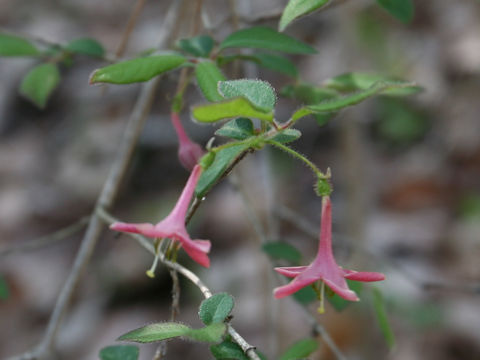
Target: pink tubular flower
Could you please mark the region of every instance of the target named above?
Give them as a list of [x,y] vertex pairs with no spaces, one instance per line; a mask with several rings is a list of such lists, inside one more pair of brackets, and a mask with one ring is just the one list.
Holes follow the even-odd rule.
[[344,299],[351,301],[359,301],[356,293],[349,289],[345,279],[366,282],[385,280],[384,274],[373,272],[358,272],[351,270],[346,270],[337,265],[333,255],[331,241],[331,202],[329,196],[324,196],[322,204],[322,209],[321,228],[318,253],[315,259],[309,266],[287,267],[279,267],[275,269],[278,273],[295,279],[288,284],[274,289],[274,296],[277,298],[282,298],[292,294],[318,280],[322,281],[334,292]]
[[178,113],[172,111],[171,116],[171,120],[177,134],[179,142],[178,156],[181,163],[187,170],[191,171],[197,163],[200,158],[205,154],[204,150],[196,143],[191,140],[186,133],[181,123],[180,118]]
[[115,223],[110,226],[111,229],[117,231],[141,234],[147,237],[156,238],[169,238],[175,241],[179,241],[186,252],[196,262],[205,267],[209,267],[210,261],[207,255],[211,246],[210,241],[206,240],[192,240],[187,232],[185,225],[185,219],[190,201],[197,183],[202,172],[201,165],[195,165],[178,201],[169,215],[161,221],[155,225],[148,223],[141,223],[137,224],[127,223]]

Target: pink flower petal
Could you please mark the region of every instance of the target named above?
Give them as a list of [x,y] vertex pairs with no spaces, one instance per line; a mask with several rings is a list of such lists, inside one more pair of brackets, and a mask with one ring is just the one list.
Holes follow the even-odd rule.
[[359,299],[354,291],[350,290],[345,281],[345,286],[338,286],[340,285],[333,282],[328,279],[322,279],[325,283],[330,289],[341,297],[346,300],[353,301],[359,301]]
[[301,279],[300,277],[296,277],[295,279],[288,284],[274,289],[274,294],[275,298],[279,299],[290,295],[315,282],[317,279],[313,278]]
[[110,228],[113,230],[123,232],[134,233],[144,235],[144,236],[153,238],[160,237],[153,224],[147,223],[118,223],[118,222],[111,225]]
[[298,276],[301,272],[305,271],[308,267],[309,266],[298,266],[296,267],[278,267],[274,268],[274,270],[283,275],[291,278]]
[[385,275],[381,273],[375,272],[360,272],[349,270],[343,270],[345,275],[344,276],[345,278],[350,280],[366,282],[381,281],[385,279]]

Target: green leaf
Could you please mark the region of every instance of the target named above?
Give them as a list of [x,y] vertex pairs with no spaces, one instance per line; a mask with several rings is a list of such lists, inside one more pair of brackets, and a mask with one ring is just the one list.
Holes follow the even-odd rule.
[[265,112],[269,112],[274,109],[276,101],[276,95],[271,85],[266,81],[246,79],[236,80],[222,81],[218,83],[218,92],[226,99],[230,99],[239,97],[243,97],[249,101],[256,109]]
[[299,264],[301,259],[301,253],[293,246],[285,242],[269,242],[262,245],[262,249],[267,255],[273,259],[281,259],[286,260],[295,265]]
[[279,25],[279,31],[283,31],[291,22],[301,17],[309,14],[321,8],[329,2],[329,0],[290,0],[283,12]]
[[0,56],[36,56],[40,54],[38,50],[31,42],[24,38],[12,35],[4,34],[0,34]]
[[103,57],[105,53],[103,46],[96,40],[91,38],[81,38],[70,41],[65,47],[65,50],[76,53],[96,57]]
[[258,53],[254,55],[253,54],[252,58],[257,60],[259,65],[271,70],[293,77],[298,77],[298,70],[294,63],[293,63],[288,59],[282,56],[264,53]]
[[20,93],[31,101],[40,108],[44,108],[52,91],[56,88],[60,80],[60,75],[57,66],[50,63],[37,65],[26,74],[21,83],[20,88]]
[[227,293],[219,293],[213,295],[209,298],[204,300],[201,304],[199,310],[199,316],[203,323],[207,325],[214,323],[223,323],[232,310],[234,306],[234,300],[232,296]]
[[385,97],[379,100],[378,113],[378,118],[374,124],[374,128],[377,135],[385,142],[392,147],[397,146],[405,146],[423,138],[430,126],[429,118],[421,111],[410,105],[402,99]]
[[262,27],[258,26],[240,30],[229,35],[220,45],[220,51],[229,48],[255,48],[273,50],[287,53],[304,54],[313,54],[317,52],[314,48],[298,40],[267,27]]
[[402,22],[407,23],[411,22],[414,16],[414,6],[412,0],[377,0],[377,3],[387,11],[393,16]]
[[326,113],[340,110],[346,107],[353,106],[375,95],[380,94],[392,89],[397,88],[408,87],[415,86],[411,83],[398,81],[392,82],[387,82],[381,81],[376,83],[364,90],[327,100],[301,108],[292,115],[292,119],[295,121],[307,115],[314,113]]
[[226,325],[223,323],[217,323],[198,329],[193,329],[186,325],[178,323],[166,322],[168,323],[161,323],[151,324],[129,332],[121,336],[118,340],[129,341],[141,343],[149,343],[178,337],[182,337],[197,341],[204,342],[215,343],[221,341],[226,331]]
[[279,360],[293,360],[302,359],[308,357],[312,353],[318,349],[318,342],[313,339],[303,339],[296,342],[291,346],[280,356]]
[[249,358],[245,355],[243,351],[239,345],[233,342],[227,340],[217,345],[211,345],[210,350],[215,359],[222,360],[249,360]]
[[255,135],[253,122],[247,118],[238,118],[228,122],[215,132],[215,135],[227,137],[237,140],[244,140]]
[[109,346],[104,348],[100,350],[99,354],[100,360],[137,360],[139,356],[139,350],[137,346],[129,345],[116,345],[114,346]]
[[377,288],[373,288],[373,304],[377,318],[378,323],[383,335],[386,342],[389,348],[393,348],[395,344],[395,336],[390,326],[386,312],[385,306],[382,294]]
[[281,143],[288,143],[296,140],[301,136],[301,132],[295,129],[286,129],[278,133],[273,137],[269,140],[272,140]]
[[[341,92],[348,92],[360,90],[365,90],[371,87],[378,82],[402,82],[402,80],[394,77],[377,74],[355,72],[351,73],[346,73],[327,80],[323,85]],[[417,93],[423,90],[421,87],[411,83],[411,86],[395,87],[384,91],[383,95],[398,96],[405,96]]]
[[217,152],[214,162],[210,166],[207,170],[203,171],[201,176],[197,184],[195,191],[196,196],[199,198],[203,197],[210,188],[219,180],[222,175],[233,162],[245,151],[249,148],[249,144],[241,144],[239,145],[235,145],[221,150]]
[[[348,301],[342,298],[338,295],[332,291],[333,296],[327,296],[327,299],[332,306],[334,307],[337,312],[341,312],[342,311],[350,305],[355,304],[354,302]],[[346,281],[349,288],[357,294],[357,297],[361,292],[363,288],[363,286],[361,282],[349,280],[347,279]]]
[[292,295],[295,300],[299,303],[303,305],[306,305],[316,300],[317,300],[317,295],[316,293],[311,286],[310,286],[303,288],[296,292]]
[[176,68],[183,64],[187,60],[183,57],[178,55],[156,55],[158,56],[153,56],[138,58],[117,63],[95,70],[90,78],[90,84],[99,83],[130,84],[131,83],[147,81],[162,73]]
[[201,122],[215,122],[220,120],[238,117],[257,118],[261,120],[269,121],[273,121],[273,112],[265,113],[265,112],[256,110],[250,102],[242,97],[215,103],[197,106],[192,109],[193,118]]
[[213,38],[207,35],[200,35],[195,37],[187,39],[182,39],[178,41],[178,46],[184,51],[194,56],[199,57],[208,57],[210,54],[214,46],[214,42]]
[[207,100],[215,102],[223,100],[223,97],[219,94],[218,89],[218,82],[226,80],[224,76],[220,70],[213,62],[209,61],[203,61],[198,63],[195,70],[196,79],[201,91]]
[[8,284],[4,277],[0,275],[0,300],[5,300],[9,298],[10,292]]

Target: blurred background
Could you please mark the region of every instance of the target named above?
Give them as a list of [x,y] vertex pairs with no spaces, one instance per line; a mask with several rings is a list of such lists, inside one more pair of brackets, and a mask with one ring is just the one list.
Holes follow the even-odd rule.
[[[480,101],[480,5],[479,1],[416,0],[414,22],[402,25],[371,0],[335,2],[329,9],[295,22],[285,32],[318,48],[318,55],[290,57],[299,67],[301,79],[319,85],[328,78],[350,71],[379,72],[418,82],[426,91],[407,98],[379,97],[343,111],[322,127],[311,117],[297,124],[303,135],[293,146],[322,169],[331,168],[333,185],[334,250],[338,262],[346,268],[385,272],[387,280],[379,284],[397,344],[390,350],[375,320],[370,286],[364,286],[360,301],[339,312],[327,304],[327,313],[317,316],[349,359],[441,360],[480,359]],[[61,67],[61,83],[42,111],[18,94],[19,82],[36,61],[28,58],[0,58],[0,359],[18,354],[34,346],[41,338],[60,289],[68,274],[83,232],[34,251],[5,254],[6,249],[71,225],[91,212],[117,150],[123,129],[138,95],[139,85],[96,87],[87,85],[90,72],[106,63],[78,56],[71,67]],[[205,270],[183,256],[179,261],[195,271],[214,292],[227,291],[236,298],[233,326],[271,359],[295,341],[312,333],[301,308],[290,299],[273,300],[272,289],[278,285],[269,259],[261,249],[261,238],[293,244],[303,254],[302,264],[309,264],[317,246],[321,201],[314,193],[312,172],[288,156],[271,148],[245,157],[233,175],[241,190],[224,180],[207,197],[189,227],[194,237],[212,240],[211,269]],[[171,281],[166,268],[160,267],[154,280],[144,275],[154,259],[129,238],[105,230],[75,296],[57,343],[62,359],[97,359],[99,350],[125,332],[151,322],[169,320]],[[123,221],[158,221],[171,209],[189,174],[178,164],[176,138],[168,116],[177,73],[163,77],[153,107],[113,213]],[[117,50],[135,2],[76,0],[0,0],[0,28],[59,43],[86,36],[98,39],[112,55]],[[238,1],[205,0],[203,6],[214,29],[211,35],[219,42],[235,28],[259,24],[276,28],[286,0]],[[171,1],[147,1],[131,34],[124,57],[132,57],[155,44]],[[201,327],[196,310],[203,296],[183,278],[179,321]],[[293,79],[251,65],[226,67],[228,77],[257,77],[270,82],[278,92]],[[168,359],[210,359],[206,345],[175,340],[169,342]],[[204,146],[216,127],[192,123],[187,107],[181,115],[189,135]],[[173,34],[175,38],[188,37],[195,10],[185,1]],[[300,103],[280,97],[275,115],[285,122]],[[335,359],[320,337],[320,347],[311,359]],[[187,92],[189,105],[204,101],[194,85]],[[152,359],[156,344],[141,346],[140,359]],[[253,214],[263,229],[260,235],[248,219]]]

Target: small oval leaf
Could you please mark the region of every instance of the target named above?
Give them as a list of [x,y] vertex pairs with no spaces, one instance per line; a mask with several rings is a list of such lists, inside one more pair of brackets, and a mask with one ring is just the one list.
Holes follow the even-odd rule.
[[151,324],[131,331],[121,336],[118,340],[129,341],[141,343],[149,343],[179,337],[184,337],[192,340],[204,342],[215,343],[221,341],[226,331],[226,325],[223,323],[217,323],[198,329],[193,329],[186,325],[178,323],[168,322],[166,323],[161,323]]
[[213,62],[209,61],[203,61],[198,63],[195,70],[196,79],[201,91],[207,100],[214,102],[223,100],[223,97],[219,94],[218,89],[218,82],[226,80],[224,76],[220,70]]
[[238,117],[257,118],[261,120],[269,121],[273,121],[273,112],[266,113],[255,109],[251,103],[243,97],[233,99],[204,105],[195,106],[192,110],[192,114],[195,119],[201,122],[215,122],[220,120]]
[[39,65],[30,70],[23,79],[20,88],[20,93],[31,101],[40,108],[44,108],[52,91],[56,88],[60,80],[60,75],[57,66],[50,63]]
[[276,95],[271,85],[266,81],[247,79],[236,80],[222,81],[218,83],[218,92],[226,99],[230,99],[238,97],[243,97],[249,101],[256,109],[265,112],[269,112],[274,109],[276,101]]
[[412,0],[377,0],[377,3],[387,11],[393,16],[402,22],[407,23],[411,22],[414,16],[414,6]]
[[303,339],[298,341],[291,346],[281,355],[279,360],[294,360],[303,359],[307,357],[311,354],[318,349],[318,342],[313,339]]
[[252,56],[253,58],[258,60],[259,65],[265,68],[293,77],[298,77],[298,70],[294,63],[291,62],[288,58],[281,56],[272,54],[262,53],[258,53]]
[[0,56],[36,56],[40,54],[37,48],[29,41],[21,37],[7,34],[0,34]]
[[198,198],[202,198],[211,187],[216,184],[224,173],[233,162],[242,155],[242,153],[248,149],[250,145],[244,144],[236,145],[221,150],[217,152],[214,162],[211,164],[207,170],[203,171],[201,176],[198,182],[195,190],[195,194]]
[[314,48],[298,40],[267,27],[258,26],[240,30],[229,35],[220,45],[220,51],[229,48],[255,48],[273,50],[287,53],[304,54],[313,54],[317,52]]
[[104,48],[99,42],[94,39],[90,38],[81,38],[70,41],[65,47],[65,50],[75,53],[80,54],[86,55],[94,57],[100,57],[104,56],[105,52]]
[[272,140],[281,143],[288,143],[296,140],[301,136],[301,132],[295,129],[286,129],[278,133],[269,140]]
[[253,122],[247,118],[238,118],[228,122],[215,132],[215,135],[227,137],[237,140],[244,140],[255,135]]
[[181,39],[178,43],[178,47],[184,51],[194,56],[199,57],[208,57],[210,54],[214,46],[214,42],[213,38],[207,35],[201,35],[186,39]]
[[262,250],[271,258],[276,260],[281,259],[286,260],[294,265],[296,265],[300,263],[302,255],[295,247],[285,242],[268,242],[262,245]]
[[301,17],[309,14],[315,11],[319,10],[329,2],[329,0],[290,0],[283,12],[280,20],[279,27],[279,31],[283,31],[291,22]]
[[187,60],[183,57],[178,55],[159,55],[157,56],[151,56],[134,59],[116,63],[97,70],[90,76],[90,84],[99,83],[129,84],[131,83],[147,81],[162,73],[176,68],[183,64]]
[[199,316],[203,323],[207,325],[214,323],[223,323],[232,310],[234,306],[234,300],[232,296],[226,293],[219,293],[213,295],[209,298],[205,299],[201,304],[199,310]]
[[137,360],[139,356],[139,350],[137,346],[129,345],[116,345],[114,346],[109,346],[104,348],[100,350],[99,354],[100,360]]
[[213,345],[209,348],[212,354],[217,360],[229,360],[233,359],[238,360],[249,360],[249,358],[245,355],[243,351],[238,344],[237,344],[227,340],[217,345]]
[[[353,72],[351,73],[346,73],[327,80],[324,84],[327,87],[342,92],[348,92],[360,90],[365,90],[372,86],[379,81],[390,82],[402,82],[403,80],[389,76],[372,73]],[[422,91],[422,87],[415,85],[410,86],[397,87],[384,91],[383,95],[400,96],[411,95]]]

